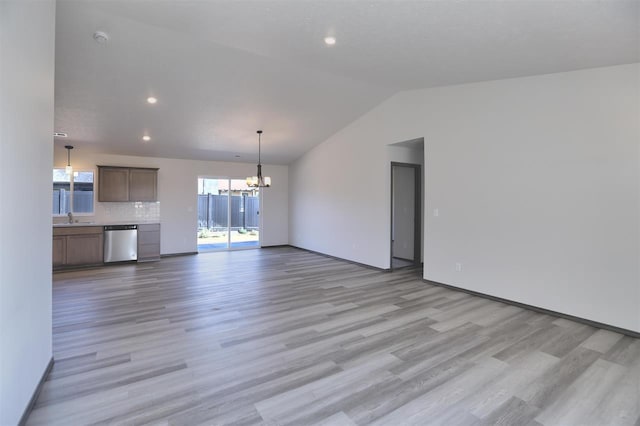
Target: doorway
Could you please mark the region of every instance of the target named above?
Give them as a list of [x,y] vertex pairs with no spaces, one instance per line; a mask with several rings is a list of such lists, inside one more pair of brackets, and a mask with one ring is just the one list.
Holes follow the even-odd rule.
[[419,266],[421,262],[421,165],[415,164],[391,162],[391,217],[390,266],[392,270],[412,266]]
[[198,219],[197,240],[198,252],[225,250],[247,249],[260,247],[260,223],[259,219],[260,201],[259,188],[249,188],[244,179],[198,177]]

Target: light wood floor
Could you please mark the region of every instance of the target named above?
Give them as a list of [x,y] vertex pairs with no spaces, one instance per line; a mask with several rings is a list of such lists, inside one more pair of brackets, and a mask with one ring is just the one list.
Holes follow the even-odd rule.
[[27,424],[234,424],[351,425],[376,424],[465,425],[488,424],[521,425],[640,425],[640,340],[424,283],[415,269],[382,272],[291,248],[277,248],[162,259],[159,263],[129,265],[55,274],[53,294],[55,364]]

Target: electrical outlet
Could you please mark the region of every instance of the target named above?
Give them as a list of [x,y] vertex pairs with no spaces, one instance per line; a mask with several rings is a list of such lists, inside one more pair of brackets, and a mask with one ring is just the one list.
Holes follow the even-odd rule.
[[457,272],[461,272],[462,270],[462,263],[456,263],[455,265],[455,269]]

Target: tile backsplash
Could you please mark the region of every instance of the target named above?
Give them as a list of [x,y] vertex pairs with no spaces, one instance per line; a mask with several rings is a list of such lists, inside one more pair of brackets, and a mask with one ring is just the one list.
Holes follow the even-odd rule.
[[106,221],[114,222],[129,221],[160,221],[160,202],[108,202],[104,203],[96,203],[96,217]]

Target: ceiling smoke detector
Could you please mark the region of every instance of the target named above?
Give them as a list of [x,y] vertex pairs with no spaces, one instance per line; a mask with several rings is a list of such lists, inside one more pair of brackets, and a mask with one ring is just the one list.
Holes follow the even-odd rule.
[[101,44],[103,44],[109,41],[109,37],[107,33],[100,31],[96,31],[93,35],[94,40],[98,43]]

